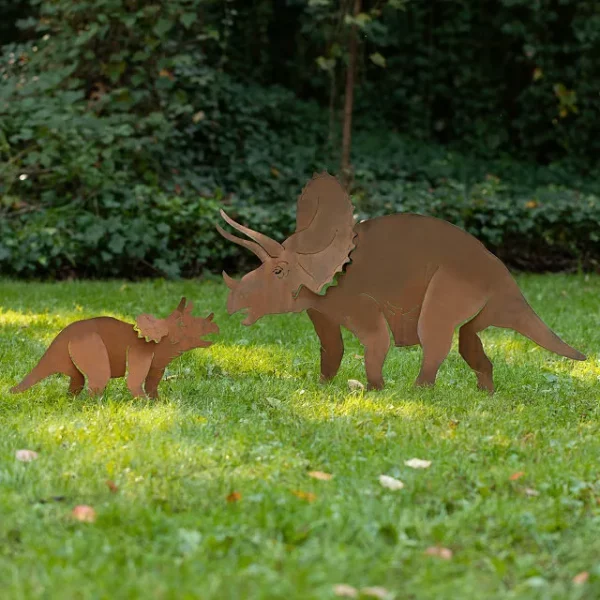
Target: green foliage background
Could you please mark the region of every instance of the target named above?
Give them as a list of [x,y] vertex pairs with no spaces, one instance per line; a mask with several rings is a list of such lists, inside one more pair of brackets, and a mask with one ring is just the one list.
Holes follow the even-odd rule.
[[[293,227],[294,199],[313,170],[338,171],[339,114],[348,27],[337,2],[326,0],[174,0],[150,3],[139,0],[0,0],[0,272],[23,277],[189,275],[243,266],[248,257],[219,237],[214,228],[222,204],[236,217],[280,239]],[[469,230],[514,267],[532,269],[597,268],[600,257],[597,185],[600,150],[600,8],[598,2],[581,0],[466,0],[462,2],[365,2],[360,22],[361,40],[353,148],[355,174],[354,199],[361,218],[398,210],[437,215]]]

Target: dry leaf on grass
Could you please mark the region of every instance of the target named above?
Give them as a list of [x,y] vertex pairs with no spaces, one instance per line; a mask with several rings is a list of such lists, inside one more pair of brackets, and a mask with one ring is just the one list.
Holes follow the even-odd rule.
[[316,499],[316,495],[314,493],[301,491],[299,490],[292,490],[292,493],[297,497],[308,502],[312,502]]
[[357,380],[351,379],[347,381],[350,391],[361,391],[365,388],[364,384]]
[[427,460],[417,459],[419,458],[414,458],[409,460],[405,461],[405,465],[412,468],[417,469],[423,469],[431,467],[432,462]]
[[35,451],[23,449],[16,451],[15,456],[18,461],[25,462],[30,462],[38,458],[38,454]]
[[72,510],[71,516],[75,519],[81,522],[86,522],[91,523],[95,522],[96,518],[96,514],[95,510],[91,507],[86,505],[78,505]]
[[385,475],[380,475],[379,480],[380,484],[384,487],[391,490],[399,490],[404,488],[404,483],[401,481],[389,476]]
[[311,471],[306,474],[311,477],[319,480],[326,481],[331,480],[333,476],[332,474],[327,473],[319,471]]
[[360,590],[361,595],[369,597],[377,598],[381,600],[385,600],[389,595],[388,590],[382,587],[378,586],[372,587],[365,587]]
[[512,474],[509,478],[510,481],[515,481],[519,479],[525,475],[525,472],[520,471]]
[[333,590],[335,595],[339,597],[356,598],[358,597],[358,590],[355,588],[347,584],[338,584],[333,586]]
[[226,498],[227,502],[231,503],[238,502],[242,497],[241,493],[240,493],[236,491],[232,491]]
[[118,486],[111,480],[107,480],[106,483],[107,486],[112,493],[114,493],[118,492]]
[[438,557],[444,560],[451,560],[453,556],[453,552],[449,549],[444,547],[437,546],[433,546],[426,549],[425,554],[429,556],[433,556]]
[[574,576],[572,580],[574,584],[579,585],[581,585],[587,582],[589,578],[589,572],[585,571],[583,571]]

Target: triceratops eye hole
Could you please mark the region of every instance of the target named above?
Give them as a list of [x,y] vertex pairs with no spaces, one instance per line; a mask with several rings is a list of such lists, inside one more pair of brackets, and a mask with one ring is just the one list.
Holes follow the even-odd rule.
[[289,271],[289,263],[286,261],[279,261],[273,268],[272,272],[277,278],[281,279],[287,276]]
[[278,265],[273,270],[273,274],[280,279],[286,276],[286,272],[283,267]]

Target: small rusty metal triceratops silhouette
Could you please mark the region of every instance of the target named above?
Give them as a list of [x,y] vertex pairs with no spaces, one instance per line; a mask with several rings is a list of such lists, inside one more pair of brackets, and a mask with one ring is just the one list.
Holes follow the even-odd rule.
[[213,321],[213,313],[206,318],[195,317],[191,314],[193,306],[183,298],[176,310],[163,320],[147,314],[138,316],[134,325],[109,317],[99,317],[75,322],[69,325],[58,334],[33,370],[17,385],[10,390],[14,393],[22,392],[48,376],[61,373],[70,377],[69,393],[80,394],[87,378],[89,393],[96,394],[103,392],[110,378],[124,377],[127,369],[127,386],[134,397],[146,396],[158,398],[158,385],[168,364],[176,357],[191,349],[210,346],[212,342],[201,339],[203,335],[220,333],[218,327]]
[[[230,314],[247,309],[246,326],[267,314],[307,311],[321,342],[321,378],[326,381],[336,375],[343,356],[342,326],[353,332],[364,346],[369,389],[383,388],[382,368],[390,346],[389,326],[397,346],[421,345],[424,353],[416,385],[434,385],[438,370],[450,350],[454,330],[459,326],[459,353],[476,373],[479,388],[493,392],[492,364],[484,352],[478,333],[490,326],[514,329],[548,350],[575,360],[585,360],[585,356],[565,343],[547,327],[528,304],[507,268],[474,237],[459,228],[439,219],[412,214],[388,215],[354,224],[352,201],[335,177],[325,173],[314,175],[298,197],[296,232],[282,243],[238,224],[221,211],[226,222],[252,240],[241,239],[216,226],[225,238],[252,251],[264,263],[237,282],[223,272],[225,281],[230,290],[227,307]],[[340,271],[344,271],[323,295],[318,292]]]

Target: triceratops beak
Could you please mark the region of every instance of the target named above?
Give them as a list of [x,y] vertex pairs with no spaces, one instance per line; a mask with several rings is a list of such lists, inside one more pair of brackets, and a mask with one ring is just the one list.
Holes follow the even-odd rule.
[[230,290],[234,290],[237,286],[239,282],[238,282],[233,279],[224,271],[223,271],[222,275],[227,286]]

